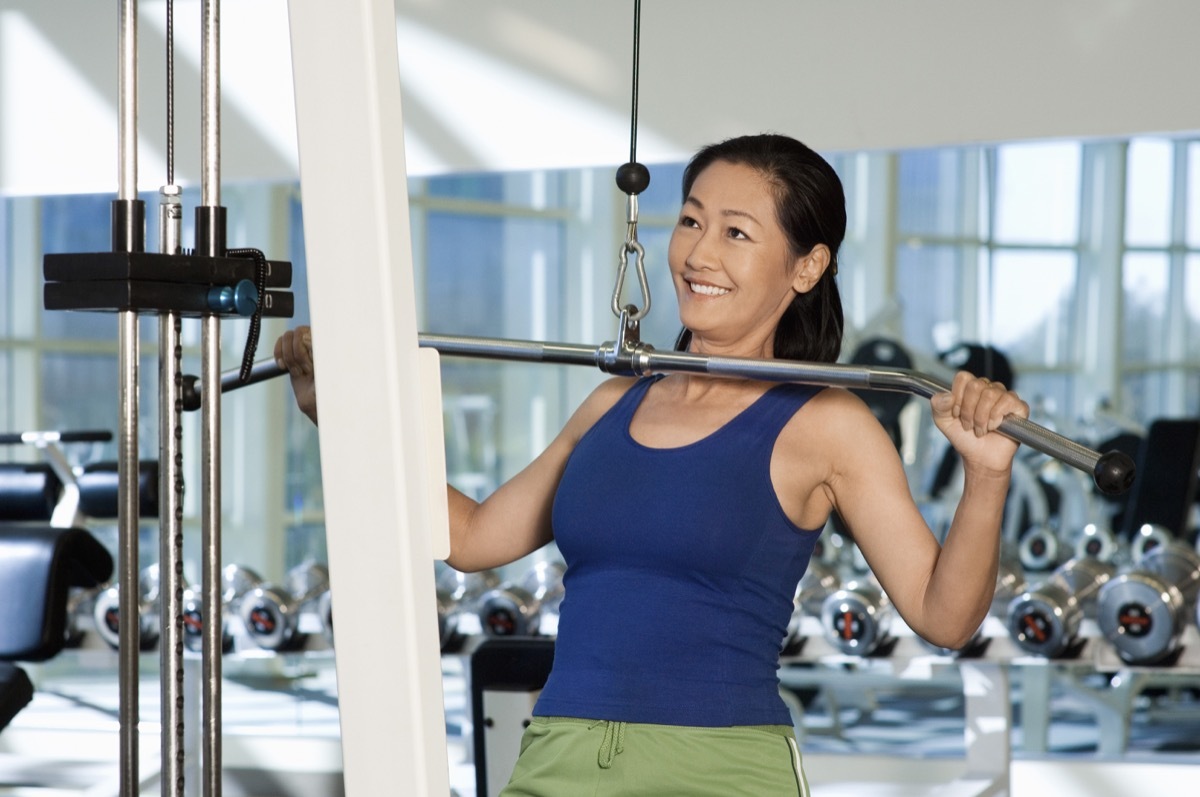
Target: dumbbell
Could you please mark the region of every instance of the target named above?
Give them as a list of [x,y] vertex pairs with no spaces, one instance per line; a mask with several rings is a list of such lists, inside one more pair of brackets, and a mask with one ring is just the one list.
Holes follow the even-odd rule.
[[1132,562],[1136,565],[1153,549],[1160,546],[1172,543],[1176,539],[1169,529],[1157,524],[1143,524],[1135,533],[1130,542],[1130,553]]
[[816,561],[833,568],[839,568],[847,542],[845,537],[833,529],[831,523],[816,541],[810,561]]
[[894,607],[877,583],[864,579],[849,582],[826,597],[822,604],[821,614],[823,631],[828,642],[843,653],[852,655],[867,656],[884,651],[891,641],[890,630],[894,614]]
[[1036,572],[1050,571],[1060,564],[1064,554],[1059,538],[1049,526],[1039,524],[1031,527],[1021,536],[1018,546],[1019,558],[1022,565],[1027,571]]
[[[139,622],[139,650],[152,650],[159,640],[159,569],[155,563],[140,571],[138,584],[139,590],[138,602]],[[96,595],[92,605],[92,614],[95,628],[99,636],[113,649],[119,648],[120,630],[120,597],[118,584],[113,584],[103,589]]]
[[810,559],[808,566],[795,591],[793,610],[787,629],[782,647],[783,651],[793,651],[802,641],[800,630],[802,619],[806,616],[820,619],[822,605],[826,597],[841,586],[841,580],[835,568],[816,559]]
[[273,651],[296,650],[303,646],[307,636],[299,631],[299,619],[303,608],[329,590],[329,576],[327,567],[319,563],[307,562],[292,568],[285,576],[285,587],[262,583],[253,586],[237,599],[235,610],[251,640],[260,648]]
[[64,647],[71,648],[79,647],[88,633],[96,628],[93,613],[96,598],[109,585],[100,585],[88,588],[72,587],[69,592],[66,607],[66,615],[67,619],[65,635]]
[[1112,530],[1106,526],[1091,523],[1084,526],[1074,546],[1074,555],[1078,558],[1089,558],[1108,563],[1114,563],[1120,551],[1120,547]]
[[[224,567],[221,574],[221,645],[223,654],[232,651],[234,646],[234,639],[229,627],[229,609],[249,592],[265,582],[256,571],[241,565],[231,564]],[[190,651],[202,651],[204,622],[203,609],[203,600],[199,590],[194,587],[186,587],[183,592],[184,644]]]
[[1010,635],[1019,646],[1029,653],[1047,658],[1063,657],[1074,652],[1082,619],[1094,613],[1098,592],[1111,578],[1116,569],[1110,564],[1087,558],[1073,558],[1060,566],[1047,578],[1034,588],[1023,592],[1009,603],[1006,620]]
[[1114,577],[1100,591],[1098,605],[1098,623],[1105,636],[1113,645],[1120,659],[1132,664],[1157,664],[1169,658],[1180,649],[1181,638],[1195,611],[1200,590],[1200,554],[1177,541],[1153,546],[1138,563]]
[[318,597],[318,616],[326,643],[332,648],[334,644],[333,617],[332,613],[331,590],[327,590]]
[[478,604],[483,595],[498,587],[501,582],[499,575],[492,569],[469,573],[462,572],[445,565],[438,573],[435,580],[439,635],[442,651],[455,650],[469,634],[470,630],[463,621],[468,618],[478,619]]
[[487,592],[480,598],[478,613],[484,634],[491,637],[512,636],[535,636],[539,634],[542,623],[547,617],[556,613],[563,596],[562,580],[566,566],[556,561],[543,561],[538,563],[517,583],[507,582]]

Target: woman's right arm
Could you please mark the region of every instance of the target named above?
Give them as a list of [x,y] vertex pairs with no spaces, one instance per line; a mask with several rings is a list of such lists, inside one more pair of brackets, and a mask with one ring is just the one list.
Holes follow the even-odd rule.
[[[555,493],[568,459],[578,441],[634,382],[626,378],[614,378],[605,381],[587,398],[544,452],[531,463],[481,502],[477,502],[452,487],[448,487],[451,553],[446,562],[457,570],[471,572],[504,565],[528,555],[552,540],[551,513]],[[316,424],[317,412],[310,328],[302,326],[283,334],[275,345],[275,359],[289,372],[298,407]]]

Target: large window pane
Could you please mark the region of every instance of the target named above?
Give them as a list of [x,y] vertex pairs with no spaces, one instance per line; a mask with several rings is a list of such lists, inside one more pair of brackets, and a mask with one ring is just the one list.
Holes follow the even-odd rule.
[[[639,195],[639,214],[674,217],[679,213],[682,203],[682,179],[684,164],[655,164],[649,166],[651,181],[646,190]],[[615,186],[615,170],[613,170],[609,179],[614,191],[620,194],[620,189]]]
[[1189,247],[1200,248],[1200,143],[1194,142],[1188,145],[1188,150],[1187,219],[1187,228],[1186,239]]
[[916,350],[934,353],[945,350],[960,340],[963,265],[961,248],[948,246],[905,246],[898,247],[896,254],[896,284],[897,298],[903,309],[902,327],[904,340]]
[[1003,145],[996,149],[996,216],[995,239],[1009,243],[1074,244],[1078,239],[1081,158],[1081,145],[1075,141],[1046,143]]
[[1140,253],[1132,252],[1125,255],[1123,267],[1123,358],[1128,363],[1162,362],[1167,354],[1166,331],[1167,327],[1169,262],[1166,253]]
[[899,232],[905,235],[956,237],[963,233],[963,208],[962,152],[951,148],[902,152],[898,157],[897,205]]
[[[46,253],[78,253],[112,251],[111,212],[112,195],[78,195],[72,196],[48,197],[42,200],[42,250]],[[114,340],[117,336],[117,324],[113,315],[108,313],[49,311],[42,311],[42,333],[45,338],[62,339]]]
[[1167,244],[1170,236],[1172,195],[1173,143],[1163,139],[1134,139],[1128,146],[1126,188],[1126,222],[1125,239],[1129,246],[1162,246]]
[[1014,367],[1015,379],[1015,388],[1030,405],[1031,420],[1043,425],[1048,425],[1053,428],[1059,425],[1063,418],[1063,413],[1069,413],[1072,406],[1074,377],[1070,374],[1040,371],[1021,371],[1019,367]]
[[1200,361],[1200,254],[1190,254],[1185,261],[1185,279],[1184,284],[1185,296],[1184,300],[1186,316],[1186,336],[1185,357],[1189,363],[1195,363]]
[[1169,395],[1170,383],[1170,376],[1166,371],[1131,372],[1122,379],[1123,400],[1122,406],[1127,414],[1140,423],[1148,425],[1153,420],[1171,414],[1168,409],[1170,405]]
[[11,202],[7,200],[0,200],[0,339],[10,338],[13,334],[11,304],[12,300],[11,289],[13,278],[12,274],[10,240],[9,236],[11,225]]
[[1076,279],[1076,255],[1072,252],[1025,250],[998,250],[993,253],[992,261],[988,315],[990,319],[990,341],[1007,354],[1013,362],[1050,366],[1064,365],[1070,360],[1072,320]]
[[[118,383],[120,377],[117,356],[61,353],[47,353],[41,359],[41,427],[46,430],[66,431],[95,430],[110,431],[114,438],[113,442],[72,448],[72,461],[78,463],[97,460],[115,460],[117,456],[117,438],[120,422]],[[139,457],[149,460],[158,458],[157,358],[142,358],[139,373],[139,415],[138,419]]]

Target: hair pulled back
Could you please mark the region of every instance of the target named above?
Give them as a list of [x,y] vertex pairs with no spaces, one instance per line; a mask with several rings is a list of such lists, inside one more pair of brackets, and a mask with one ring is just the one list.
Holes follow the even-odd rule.
[[[756,170],[773,186],[777,220],[786,235],[792,257],[806,256],[817,244],[824,244],[830,250],[830,263],[817,284],[807,292],[798,294],[781,317],[774,338],[775,358],[835,363],[840,353],[844,323],[842,304],[835,278],[838,268],[838,253],[846,228],[845,196],[841,182],[831,165],[811,148],[790,137],[774,134],[761,134],[733,138],[702,148],[690,161],[683,174],[682,192],[685,202],[697,177],[707,168],[717,162],[744,165]],[[684,328],[676,342],[676,350],[686,350],[691,341],[691,331]]]

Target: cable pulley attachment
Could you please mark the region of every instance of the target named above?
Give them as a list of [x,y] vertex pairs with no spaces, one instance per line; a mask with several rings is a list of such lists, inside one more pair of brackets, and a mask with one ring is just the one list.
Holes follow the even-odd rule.
[[[611,305],[612,313],[620,320],[623,336],[626,323],[625,313],[635,325],[650,311],[651,297],[645,270],[645,252],[637,237],[638,211],[638,197],[650,184],[649,170],[636,159],[640,33],[640,0],[635,0],[634,17],[632,84],[632,99],[629,161],[618,168],[616,178],[617,187],[628,196],[626,218],[627,228],[626,237],[619,254],[619,265]],[[634,255],[634,262],[643,303],[640,307],[633,305],[622,305],[621,298],[630,254]]]

